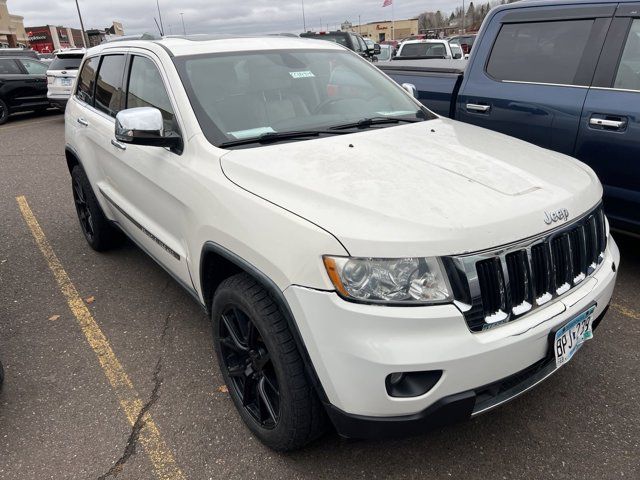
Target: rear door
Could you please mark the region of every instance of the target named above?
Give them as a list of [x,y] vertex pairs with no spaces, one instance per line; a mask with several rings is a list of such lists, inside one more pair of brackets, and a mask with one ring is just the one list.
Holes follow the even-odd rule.
[[582,109],[616,4],[590,5],[509,9],[498,13],[489,23],[480,41],[476,42],[458,100],[457,119],[501,132],[562,153],[573,154]]
[[[21,98],[28,95],[29,85],[26,81],[26,77],[17,61],[12,58],[0,58],[0,97],[7,105],[9,109],[16,107],[22,102]],[[0,112],[0,117],[2,116],[2,112]]]
[[581,118],[579,135],[576,147],[576,157],[590,165],[600,177],[605,189],[605,207],[607,214],[619,227],[640,230],[640,3],[620,5],[605,44],[594,80],[594,84],[588,93]]
[[46,96],[47,92],[47,86],[46,73],[48,66],[42,62],[26,58],[22,58],[18,60],[22,66],[26,74],[25,81],[28,87],[28,98],[25,102],[25,104],[42,105],[47,105],[48,101]]

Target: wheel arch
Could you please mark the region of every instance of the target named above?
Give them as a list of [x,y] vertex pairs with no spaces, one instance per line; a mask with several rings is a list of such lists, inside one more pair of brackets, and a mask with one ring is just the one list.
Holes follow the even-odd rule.
[[70,175],[74,167],[78,165],[83,166],[78,156],[74,150],[70,147],[68,145],[65,149],[65,156],[68,169]]
[[274,281],[251,263],[224,247],[212,241],[208,241],[203,246],[200,259],[200,284],[202,296],[208,316],[211,316],[211,309],[213,297],[217,288],[226,278],[239,273],[246,273],[251,276],[264,287],[280,308],[286,320],[299,352],[303,360],[307,374],[323,404],[329,404],[328,399],[313,365],[290,307],[283,293]]

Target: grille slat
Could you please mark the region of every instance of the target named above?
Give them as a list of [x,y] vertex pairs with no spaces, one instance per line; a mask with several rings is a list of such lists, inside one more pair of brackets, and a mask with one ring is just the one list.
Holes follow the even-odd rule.
[[603,210],[600,206],[588,215],[562,229],[529,241],[524,245],[463,257],[466,266],[467,278],[477,282],[477,296],[471,299],[471,306],[464,316],[471,331],[480,331],[518,318],[572,289],[595,271],[595,267],[603,261],[606,244],[606,225]]

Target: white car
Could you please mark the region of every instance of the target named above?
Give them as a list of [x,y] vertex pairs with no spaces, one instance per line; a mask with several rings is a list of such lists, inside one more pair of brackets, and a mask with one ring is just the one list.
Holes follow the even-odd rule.
[[77,75],[78,68],[86,51],[84,48],[74,48],[56,51],[53,61],[49,65],[47,72],[47,97],[52,105],[63,110],[72,92],[74,82]]
[[80,226],[91,248],[100,251],[117,246],[121,231],[164,267],[210,315],[219,367],[242,419],[261,441],[278,451],[298,448],[322,434],[327,416],[342,436],[368,438],[411,433],[483,413],[523,393],[567,363],[594,333],[610,302],[620,258],[602,209],[602,188],[591,168],[573,159],[488,130],[436,116],[365,59],[332,42],[271,36],[262,38],[125,40],[89,49],[66,111],[66,154]]
[[405,40],[400,46],[396,58],[423,58],[446,59],[458,59],[462,58],[462,52],[458,47],[457,51],[447,40],[425,39],[418,39],[416,40]]

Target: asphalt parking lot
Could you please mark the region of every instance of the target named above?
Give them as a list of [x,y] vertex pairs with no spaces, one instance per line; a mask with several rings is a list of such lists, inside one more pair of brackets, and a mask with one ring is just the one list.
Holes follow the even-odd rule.
[[64,116],[52,112],[44,116],[21,115],[0,128],[0,357],[6,368],[5,386],[0,392],[0,479],[99,479],[337,478],[594,479],[640,479],[640,239],[614,233],[623,256],[611,309],[595,335],[570,364],[534,390],[507,405],[474,420],[407,439],[374,442],[346,441],[331,433],[304,450],[290,454],[277,454],[262,446],[244,427],[224,389],[213,353],[209,323],[199,306],[156,264],[130,243],[108,254],[97,254],[87,247],[76,218],[64,153]]

